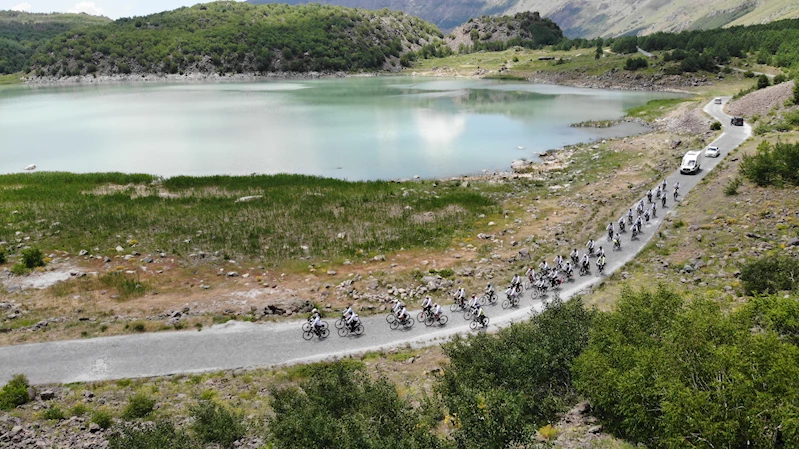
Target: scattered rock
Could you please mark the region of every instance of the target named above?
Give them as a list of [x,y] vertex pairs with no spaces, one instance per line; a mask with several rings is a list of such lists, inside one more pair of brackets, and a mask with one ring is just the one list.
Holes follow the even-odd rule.
[[227,272],[226,275],[228,277],[238,277],[240,276],[238,272],[234,271],[229,271],[231,272]]

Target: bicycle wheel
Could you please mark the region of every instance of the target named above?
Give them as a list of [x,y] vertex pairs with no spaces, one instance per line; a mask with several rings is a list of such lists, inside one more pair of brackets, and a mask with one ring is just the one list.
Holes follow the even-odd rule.
[[321,324],[321,329],[324,329],[329,330],[329,326],[327,322],[326,321],[322,321]]
[[448,321],[448,317],[445,315],[441,315],[438,320],[438,321],[441,326],[446,325],[446,324]]
[[476,330],[479,324],[475,321],[472,321],[470,324],[470,329],[472,330]]
[[504,309],[508,309],[506,308],[510,307],[510,300],[507,299],[502,301],[501,306]]
[[451,304],[450,308],[452,312],[456,312],[460,307],[460,305],[456,302],[455,302]]
[[481,305],[486,305],[487,303],[487,299],[485,295],[483,295],[478,299],[478,303]]
[[516,299],[515,297],[513,301],[511,301],[511,305],[512,307],[516,307],[518,306],[520,302],[520,298],[517,297]]
[[310,322],[306,322],[302,325],[302,329],[304,332],[312,330],[311,329],[311,324]]
[[408,329],[412,328],[413,327],[415,323],[414,319],[409,317],[405,323],[404,324],[405,328]]
[[308,330],[303,332],[303,337],[305,340],[309,340],[313,339],[314,334],[312,331]]
[[399,327],[399,323],[400,324],[398,320],[395,320],[389,323],[390,329],[395,330]]
[[326,328],[324,328],[320,330],[320,333],[319,338],[322,339],[326,338],[329,336],[330,332],[330,330]]
[[417,316],[418,321],[423,322],[425,321],[425,315],[424,311],[420,311]]
[[365,329],[361,323],[358,323],[354,330],[355,335],[362,335]]
[[540,294],[540,292],[538,288],[533,288],[530,295],[531,297],[531,299],[535,300]]
[[484,328],[488,327],[490,319],[489,321],[489,319],[486,315],[482,324],[483,328]]
[[337,332],[340,337],[345,337],[349,334],[349,330],[345,327],[341,327],[343,328],[338,328]]
[[472,317],[472,311],[470,310],[465,312],[464,311],[463,318],[464,316],[464,320],[470,320]]
[[334,324],[336,328],[337,329],[341,329],[344,327],[345,323],[344,319],[343,318],[339,318]]
[[498,299],[497,295],[494,292],[489,298],[489,303],[492,304],[496,304],[496,303]]
[[396,317],[393,313],[386,315],[386,321],[390,324],[395,321],[396,321]]

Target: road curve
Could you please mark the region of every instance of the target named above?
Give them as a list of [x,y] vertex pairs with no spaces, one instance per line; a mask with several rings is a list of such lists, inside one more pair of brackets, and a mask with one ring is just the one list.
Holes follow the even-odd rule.
[[[262,324],[231,322],[200,331],[163,332],[0,347],[0,384],[6,383],[14,374],[25,374],[33,384],[80,382],[257,367],[316,361],[408,344],[418,346],[438,343],[457,333],[469,333],[468,323],[457,313],[452,313],[446,308],[450,321],[445,328],[427,328],[420,322],[408,331],[390,330],[383,315],[363,318],[366,334],[352,338],[339,338],[334,330],[326,340],[304,341],[301,337],[301,321]],[[675,205],[670,195],[666,209],[646,225],[639,240],[630,242],[629,234],[623,234],[623,251],[612,252],[604,234],[596,240],[607,249],[607,271],[611,274],[635,257],[656,232],[663,219]],[[704,110],[724,125],[725,132],[712,143],[720,148],[724,156],[751,136],[751,127],[730,127],[730,117],[723,113],[723,106],[710,103]],[[499,305],[486,307],[492,328],[527,319],[531,310],[542,310],[542,300],[531,300],[528,296],[518,309],[503,310]],[[676,172],[667,178],[669,189],[679,180],[681,195],[685,195],[720,161],[721,157],[714,159],[705,158],[700,173],[689,177]],[[600,277],[591,275],[577,278],[562,289],[561,297],[566,299],[600,281]],[[552,261],[553,254],[540,254],[534,256]],[[336,317],[327,319],[332,324]]]

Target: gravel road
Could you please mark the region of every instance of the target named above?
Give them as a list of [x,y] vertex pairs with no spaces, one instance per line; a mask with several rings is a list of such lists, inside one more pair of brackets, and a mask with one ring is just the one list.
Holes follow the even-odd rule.
[[[25,374],[33,384],[80,382],[266,366],[316,361],[408,344],[415,346],[436,344],[458,333],[469,333],[468,322],[459,314],[448,312],[449,324],[442,328],[429,328],[418,322],[411,330],[390,330],[383,315],[364,318],[365,334],[359,337],[339,337],[334,330],[326,340],[304,341],[301,336],[301,321],[259,324],[231,322],[200,331],[163,332],[78,340],[20,345],[0,348],[0,385],[16,374]],[[608,273],[618,270],[635,256],[653,236],[664,218],[675,206],[670,195],[667,208],[659,211],[658,217],[646,225],[639,240],[631,242],[628,234],[623,235],[623,251],[612,252],[604,234],[596,240],[607,247]],[[730,117],[723,113],[723,105],[711,104],[704,107],[706,112],[724,124],[724,134],[711,144],[721,147],[723,157],[751,136],[751,127],[730,127]],[[527,296],[518,309],[503,310],[499,305],[486,307],[491,322],[489,330],[528,318],[531,311],[540,311],[544,304]],[[720,161],[722,157],[714,159],[706,158],[699,173],[695,175],[682,175],[677,172],[668,177],[669,192],[676,181],[680,182],[682,195],[686,194]],[[562,289],[561,298],[566,299],[600,281],[600,277],[594,274],[577,278]],[[552,259],[554,254],[536,254],[534,260],[536,265],[541,258]],[[327,319],[332,327],[335,316]]]

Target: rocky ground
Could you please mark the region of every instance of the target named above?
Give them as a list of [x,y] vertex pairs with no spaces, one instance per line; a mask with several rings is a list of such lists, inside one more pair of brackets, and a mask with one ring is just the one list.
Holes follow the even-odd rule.
[[774,109],[785,105],[787,101],[793,98],[793,93],[794,81],[789,81],[775,86],[771,86],[754,92],[732,101],[725,106],[725,110],[729,115],[738,116],[742,116],[748,119],[757,116],[764,116]]

